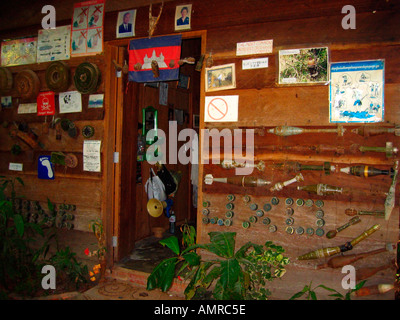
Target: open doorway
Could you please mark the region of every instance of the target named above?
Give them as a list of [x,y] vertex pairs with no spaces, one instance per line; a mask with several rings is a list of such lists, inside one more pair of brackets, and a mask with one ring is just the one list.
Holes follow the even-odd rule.
[[[191,164],[170,163],[169,144],[175,139],[178,151],[187,141],[177,141],[174,132],[170,132],[171,122],[175,122],[177,133],[184,129],[189,128],[198,131],[197,120],[200,113],[201,72],[195,70],[196,64],[185,63],[180,66],[180,80],[146,84],[124,81],[123,106],[119,119],[122,126],[120,136],[115,139],[121,139],[120,166],[120,176],[119,213],[114,220],[114,234],[118,235],[118,249],[114,254],[114,261],[120,266],[144,272],[151,272],[156,264],[170,255],[170,250],[162,246],[159,241],[174,234],[179,238],[181,237],[180,225],[187,223],[196,227],[197,205],[197,190],[191,179],[193,169]],[[150,175],[151,169],[157,172],[157,167],[141,159],[137,144],[138,138],[142,132],[143,122],[143,109],[153,107],[157,112],[157,127],[165,132],[167,141],[166,169],[174,175],[179,177],[178,187],[174,195],[171,209],[176,217],[175,230],[171,230],[171,225],[168,217],[164,214],[156,218],[150,215],[147,211],[148,198],[145,189],[145,184]],[[181,59],[192,57],[198,62],[202,54],[202,37],[182,38]],[[162,238],[157,238],[153,233],[154,226],[163,228]]]

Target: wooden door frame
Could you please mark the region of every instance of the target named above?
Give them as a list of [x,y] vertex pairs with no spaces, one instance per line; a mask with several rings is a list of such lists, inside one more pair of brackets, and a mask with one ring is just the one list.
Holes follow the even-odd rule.
[[[121,202],[121,170],[120,163],[114,163],[114,152],[121,154],[122,148],[123,112],[124,97],[123,86],[123,79],[115,77],[115,70],[113,60],[120,64],[124,63],[124,56],[121,49],[128,47],[131,37],[126,39],[114,40],[105,43],[105,59],[106,63],[105,86],[105,107],[103,151],[104,167],[104,177],[102,189],[102,216],[105,232],[107,251],[107,265],[110,269],[114,264],[114,262],[118,261],[123,257],[118,257],[117,251],[113,245],[113,237],[116,236],[118,246],[119,242],[124,240],[119,238],[119,218],[121,210],[120,206]],[[206,48],[206,30],[201,30],[182,33],[182,39],[201,38],[201,54],[205,56]],[[200,89],[200,105],[204,105],[205,93],[204,89],[205,73],[203,68],[201,72]],[[202,119],[202,108],[200,107],[200,119]]]

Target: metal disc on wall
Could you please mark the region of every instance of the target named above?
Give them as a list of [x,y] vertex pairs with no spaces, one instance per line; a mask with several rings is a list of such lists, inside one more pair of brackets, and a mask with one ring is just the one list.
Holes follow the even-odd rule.
[[71,168],[75,168],[78,164],[78,160],[76,156],[77,155],[71,154],[73,153],[69,153],[65,155],[65,166]]
[[84,126],[82,130],[82,134],[84,138],[90,138],[94,135],[95,131],[93,127],[89,125],[85,125],[87,126]]
[[49,89],[56,92],[61,92],[65,91],[69,88],[70,82],[70,69],[67,63],[60,61],[53,62],[47,67],[45,77],[46,83]]
[[15,86],[19,95],[22,99],[36,99],[40,89],[40,81],[37,75],[34,71],[28,69],[20,72],[16,75],[15,80]]
[[74,77],[74,83],[76,88],[80,93],[84,94],[88,94],[95,93],[100,82],[100,71],[95,63],[84,62],[78,66],[75,72]]
[[0,67],[0,94],[4,94],[8,93],[12,89],[13,81],[12,73],[9,70],[9,69],[2,67]]

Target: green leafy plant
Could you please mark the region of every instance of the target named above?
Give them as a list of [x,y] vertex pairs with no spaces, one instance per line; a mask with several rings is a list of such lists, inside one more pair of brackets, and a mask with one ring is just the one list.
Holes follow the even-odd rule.
[[[209,232],[210,243],[193,245],[181,251],[177,238],[173,236],[159,242],[171,249],[177,256],[165,259],[156,267],[147,279],[147,290],[158,288],[165,292],[170,288],[175,277],[181,274],[183,270],[188,271],[184,277],[190,281],[185,290],[186,299],[192,299],[199,293],[204,293],[214,282],[213,299],[221,300],[265,299],[269,293],[265,287],[266,283],[284,275],[285,271],[284,267],[289,263],[289,259],[281,254],[285,251],[282,247],[276,246],[271,242],[267,242],[264,246],[248,242],[235,252],[235,232]],[[202,249],[215,254],[218,258],[203,262],[200,255],[195,250]]]
[[76,289],[79,289],[80,285],[88,282],[88,278],[89,274],[87,266],[82,263],[77,261],[76,257],[76,253],[72,252],[70,248],[67,246],[62,249],[57,251],[51,258],[49,262],[54,266],[57,272],[57,276],[61,282],[66,284],[67,286],[71,283],[75,284]]
[[[44,246],[36,250],[32,249],[31,244],[39,234],[42,238],[44,234],[40,224],[28,222],[24,216],[16,209],[15,202],[17,198],[15,187],[15,183],[19,182],[23,187],[24,183],[20,177],[12,178],[7,178],[4,176],[0,176],[0,276],[0,284],[4,289],[25,294],[30,294],[37,285],[39,269],[38,259],[45,250]],[[7,187],[10,189],[11,198],[7,197],[5,191]]]
[[[31,222],[16,203],[24,197],[16,195],[16,183],[25,186],[23,181],[20,177],[9,178],[0,175],[0,298],[7,298],[11,292],[21,295],[27,295],[31,296],[40,291],[43,274],[41,274],[42,267],[47,264],[53,264],[66,281],[71,281],[78,285],[86,280],[87,269],[76,261],[75,254],[71,252],[69,248],[60,250],[56,235],[56,228],[48,226],[46,219],[43,219],[39,222]],[[56,253],[50,258],[46,258],[50,247],[50,242],[54,237],[56,240]],[[55,216],[55,208],[48,198],[48,206],[51,216]],[[40,245],[33,246],[34,242],[39,240],[43,240]]]
[[300,291],[294,294],[289,300],[294,300],[300,298],[305,295],[306,300],[318,300],[317,297],[315,290],[319,288],[332,292],[333,293],[327,296],[334,297],[336,301],[337,300],[351,300],[351,294],[356,291],[362,288],[364,285],[366,281],[364,280],[357,283],[354,289],[347,290],[349,291],[344,295],[332,288],[328,287],[324,285],[319,285],[312,288],[312,280],[309,285],[305,285],[303,289]]

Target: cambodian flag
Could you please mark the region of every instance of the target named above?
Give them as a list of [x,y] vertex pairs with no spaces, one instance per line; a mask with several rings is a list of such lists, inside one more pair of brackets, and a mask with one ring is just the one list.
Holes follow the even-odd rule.
[[[129,46],[129,81],[140,82],[150,82],[159,81],[178,80],[179,76],[179,66],[178,62],[181,54],[181,35],[173,35],[171,36],[167,36],[147,38],[131,40]],[[153,61],[157,61],[159,74],[157,78],[153,72],[152,63]]]

